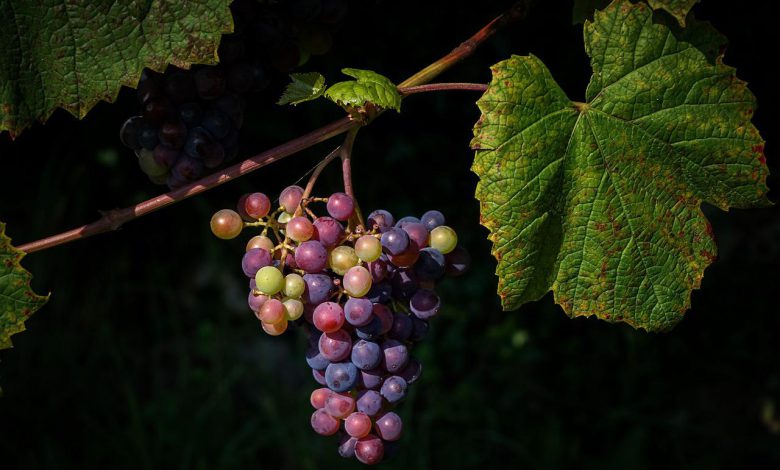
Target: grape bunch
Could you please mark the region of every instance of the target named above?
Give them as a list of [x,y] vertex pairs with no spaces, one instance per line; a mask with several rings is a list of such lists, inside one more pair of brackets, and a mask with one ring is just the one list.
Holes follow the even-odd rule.
[[[468,253],[457,245],[457,233],[445,224],[444,216],[439,211],[428,211],[420,218],[404,217],[396,221],[388,211],[378,210],[371,213],[363,225],[352,197],[342,193],[335,193],[326,198],[308,197],[300,186],[290,186],[281,191],[279,208],[273,211],[270,199],[263,193],[247,194],[239,200],[238,211],[223,209],[214,214],[211,221],[211,230],[219,238],[230,239],[238,236],[244,228],[258,227],[262,232],[248,240],[241,267],[249,280],[248,303],[266,333],[278,336],[295,324],[307,333],[309,341],[305,357],[316,382],[322,386],[311,393],[310,401],[315,410],[311,418],[311,427],[324,437],[340,433],[339,455],[353,457],[366,464],[375,464],[392,454],[403,428],[401,418],[393,410],[421,375],[423,365],[411,354],[414,344],[426,337],[430,320],[439,314],[442,302],[434,289],[436,283],[446,276],[458,276],[466,271],[470,262]],[[324,203],[327,216],[317,216],[311,208],[318,203]]]
[[271,105],[278,93],[273,84],[282,83],[290,70],[305,63],[311,55],[320,55],[328,52],[332,44],[331,32],[338,28],[347,11],[348,0],[294,0],[261,3],[256,0],[237,0],[231,4],[235,33],[223,36],[218,53],[220,61],[218,65],[195,65],[188,71],[171,65],[163,74],[145,69],[137,86],[137,95],[142,114],[128,118],[120,129],[120,139],[124,145],[135,151],[141,168],[155,184],[166,184],[173,190],[203,176],[205,172],[216,169],[236,157],[246,103],[250,94],[267,90],[267,104]]

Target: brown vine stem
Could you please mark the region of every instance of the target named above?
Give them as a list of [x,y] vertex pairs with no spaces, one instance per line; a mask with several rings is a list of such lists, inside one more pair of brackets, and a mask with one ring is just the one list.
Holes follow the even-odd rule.
[[[33,253],[94,235],[119,229],[125,223],[225,183],[281,159],[360,126],[361,123],[345,117],[218,172],[214,173],[183,187],[158,196],[129,207],[103,212],[100,220],[55,235],[21,245],[16,248],[26,253]],[[527,15],[528,6],[532,0],[525,0],[519,2],[482,28],[470,38],[446,55],[398,85],[400,89],[415,87],[426,84],[445,71],[474,53],[477,47],[506,25]]]
[[351,165],[353,145],[359,128],[349,131],[345,141],[341,148],[340,154],[342,162],[342,173],[345,193],[351,197],[354,203],[354,215],[349,223],[351,229],[356,221],[358,226],[364,227],[365,226],[361,211],[356,198],[352,181],[352,174]]
[[437,91],[461,90],[466,91],[479,91],[483,92],[486,91],[488,86],[486,84],[466,83],[433,83],[435,84],[430,84],[408,87],[399,87],[399,92],[402,96],[406,96],[418,93]]

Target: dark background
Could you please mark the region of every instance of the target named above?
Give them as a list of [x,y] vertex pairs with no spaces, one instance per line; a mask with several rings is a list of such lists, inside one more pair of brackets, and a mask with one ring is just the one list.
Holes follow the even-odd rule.
[[[780,214],[777,208],[723,212],[706,207],[720,246],[720,259],[710,267],[685,319],[669,334],[651,334],[591,319],[567,319],[550,295],[515,312],[500,312],[485,229],[479,226],[468,142],[478,113],[473,92],[418,95],[405,101],[402,115],[388,113],[360,133],[356,147],[356,190],[363,209],[386,208],[398,215],[419,215],[432,207],[443,211],[475,258],[471,274],[440,286],[447,306],[416,353],[424,362],[424,374],[400,409],[406,427],[400,454],[384,468],[734,468],[777,468],[780,463],[780,391],[778,282],[780,278]],[[119,231],[30,255],[25,261],[37,292],[53,292],[50,302],[27,322],[27,332],[14,337],[14,349],[0,352],[0,468],[360,468],[358,463],[338,458],[334,439],[317,437],[310,429],[308,395],[315,385],[302,356],[305,340],[297,333],[275,338],[264,335],[245,305],[247,283],[239,267],[244,239],[220,242],[209,233],[208,221],[214,210],[233,206],[239,195],[252,189],[274,194],[297,180],[336,144],[331,142],[261,170],[242,179],[133,222]],[[14,142],[1,138],[0,217],[17,243],[33,240],[96,219],[98,210],[130,205],[162,192],[142,175],[131,152],[120,146],[116,132],[124,119],[138,110],[133,91],[123,90],[116,105],[101,104],[81,122],[59,111],[46,126],[36,125]],[[487,0],[454,7],[451,2],[356,2],[331,54],[308,63],[303,70],[320,70],[333,82],[342,66],[374,69],[399,81],[457,45],[512,2]],[[512,53],[539,55],[572,99],[581,100],[590,73],[579,26],[571,26],[571,2],[539,2],[530,19],[513,26],[483,46],[475,56],[440,78],[444,81],[489,81],[488,66]],[[766,2],[705,2],[695,10],[725,33],[731,42],[726,58],[760,100],[755,122],[767,141],[769,167],[777,174],[777,75],[768,71],[777,59],[775,18]],[[322,101],[284,110],[259,102],[244,126],[242,155],[251,155],[341,116],[336,107]],[[341,188],[335,167],[320,181],[322,194]]]

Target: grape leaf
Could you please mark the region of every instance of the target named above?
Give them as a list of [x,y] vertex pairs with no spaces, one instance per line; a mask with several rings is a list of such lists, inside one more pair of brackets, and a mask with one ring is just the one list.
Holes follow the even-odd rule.
[[685,26],[687,14],[699,0],[647,0],[650,5],[653,9],[663,9],[673,16],[678,21],[681,26]]
[[147,67],[160,71],[169,63],[185,68],[194,63],[216,63],[216,50],[222,33],[232,32],[232,18],[229,8],[230,0],[120,0],[108,2],[45,0],[0,0],[0,10],[4,14],[0,29],[0,132],[7,129],[13,137],[36,120],[45,121],[58,106],[81,118],[100,100],[113,101],[122,85],[136,87],[142,68]]
[[585,104],[570,101],[541,61],[533,56],[515,56],[492,67],[492,82],[477,104],[483,113],[475,126],[471,145],[476,152],[473,170],[480,178],[476,191],[481,207],[482,222],[489,230],[497,263],[498,291],[505,309],[514,309],[553,290],[555,300],[569,316],[593,316],[610,321],[620,321],[655,332],[673,327],[689,307],[691,290],[698,288],[705,269],[716,257],[716,248],[710,226],[700,209],[703,200],[722,209],[767,205],[767,168],[763,151],[764,142],[750,121],[756,105],[754,96],[721,59],[711,60],[689,42],[678,40],[667,26],[653,22],[652,11],[646,5],[617,0],[584,25],[584,40],[593,70]]
[[287,86],[282,96],[276,104],[283,105],[290,104],[295,105],[319,98],[325,91],[325,77],[318,73],[314,72],[312,73],[294,73],[290,75],[292,81]]
[[44,305],[48,300],[48,296],[40,296],[35,294],[30,287],[31,274],[20,266],[20,262],[24,255],[22,251],[18,250],[11,245],[11,240],[5,234],[5,224],[0,221],[0,350],[12,347],[10,336],[25,330],[24,323],[28,317]]
[[373,71],[348,68],[344,68],[341,72],[356,79],[336,83],[327,89],[325,96],[332,101],[346,108],[354,108],[363,106],[367,103],[371,103],[381,108],[400,111],[401,97],[395,85],[387,78]]

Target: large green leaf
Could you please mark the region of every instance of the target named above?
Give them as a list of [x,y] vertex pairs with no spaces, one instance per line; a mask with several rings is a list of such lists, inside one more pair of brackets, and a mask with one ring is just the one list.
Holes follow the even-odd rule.
[[0,350],[12,347],[10,336],[24,330],[24,321],[47,302],[48,296],[38,296],[31,290],[30,285],[31,274],[20,266],[20,262],[24,255],[22,251],[17,250],[11,245],[11,241],[5,234],[5,224],[0,221]]
[[647,0],[653,9],[662,9],[666,11],[676,18],[680,25],[684,26],[685,24],[688,13],[699,0]]
[[492,82],[478,104],[483,114],[474,128],[475,172],[480,178],[476,194],[481,204],[482,222],[489,230],[498,264],[499,292],[505,309],[514,309],[553,290],[555,299],[570,316],[594,316],[611,321],[623,321],[646,330],[665,330],[677,323],[689,307],[691,290],[698,287],[706,267],[717,257],[710,226],[699,208],[703,200],[722,209],[766,205],[766,169],[762,139],[750,121],[755,107],[755,97],[719,58],[714,61],[690,43],[677,39],[666,25],[654,23],[648,6],[617,0],[584,26],[585,45],[593,70],[585,104],[570,101],[538,58],[515,56],[494,66]]
[[60,0],[0,0],[3,19],[0,25],[0,131],[7,130],[15,135],[36,120],[45,120],[59,106],[81,119],[99,100],[113,101],[122,85],[135,87],[144,66],[160,71],[169,63],[186,68],[195,63],[216,63],[216,50],[221,34],[232,31],[232,19],[229,8],[230,0],[134,0],[98,1],[76,0],[64,2]]

